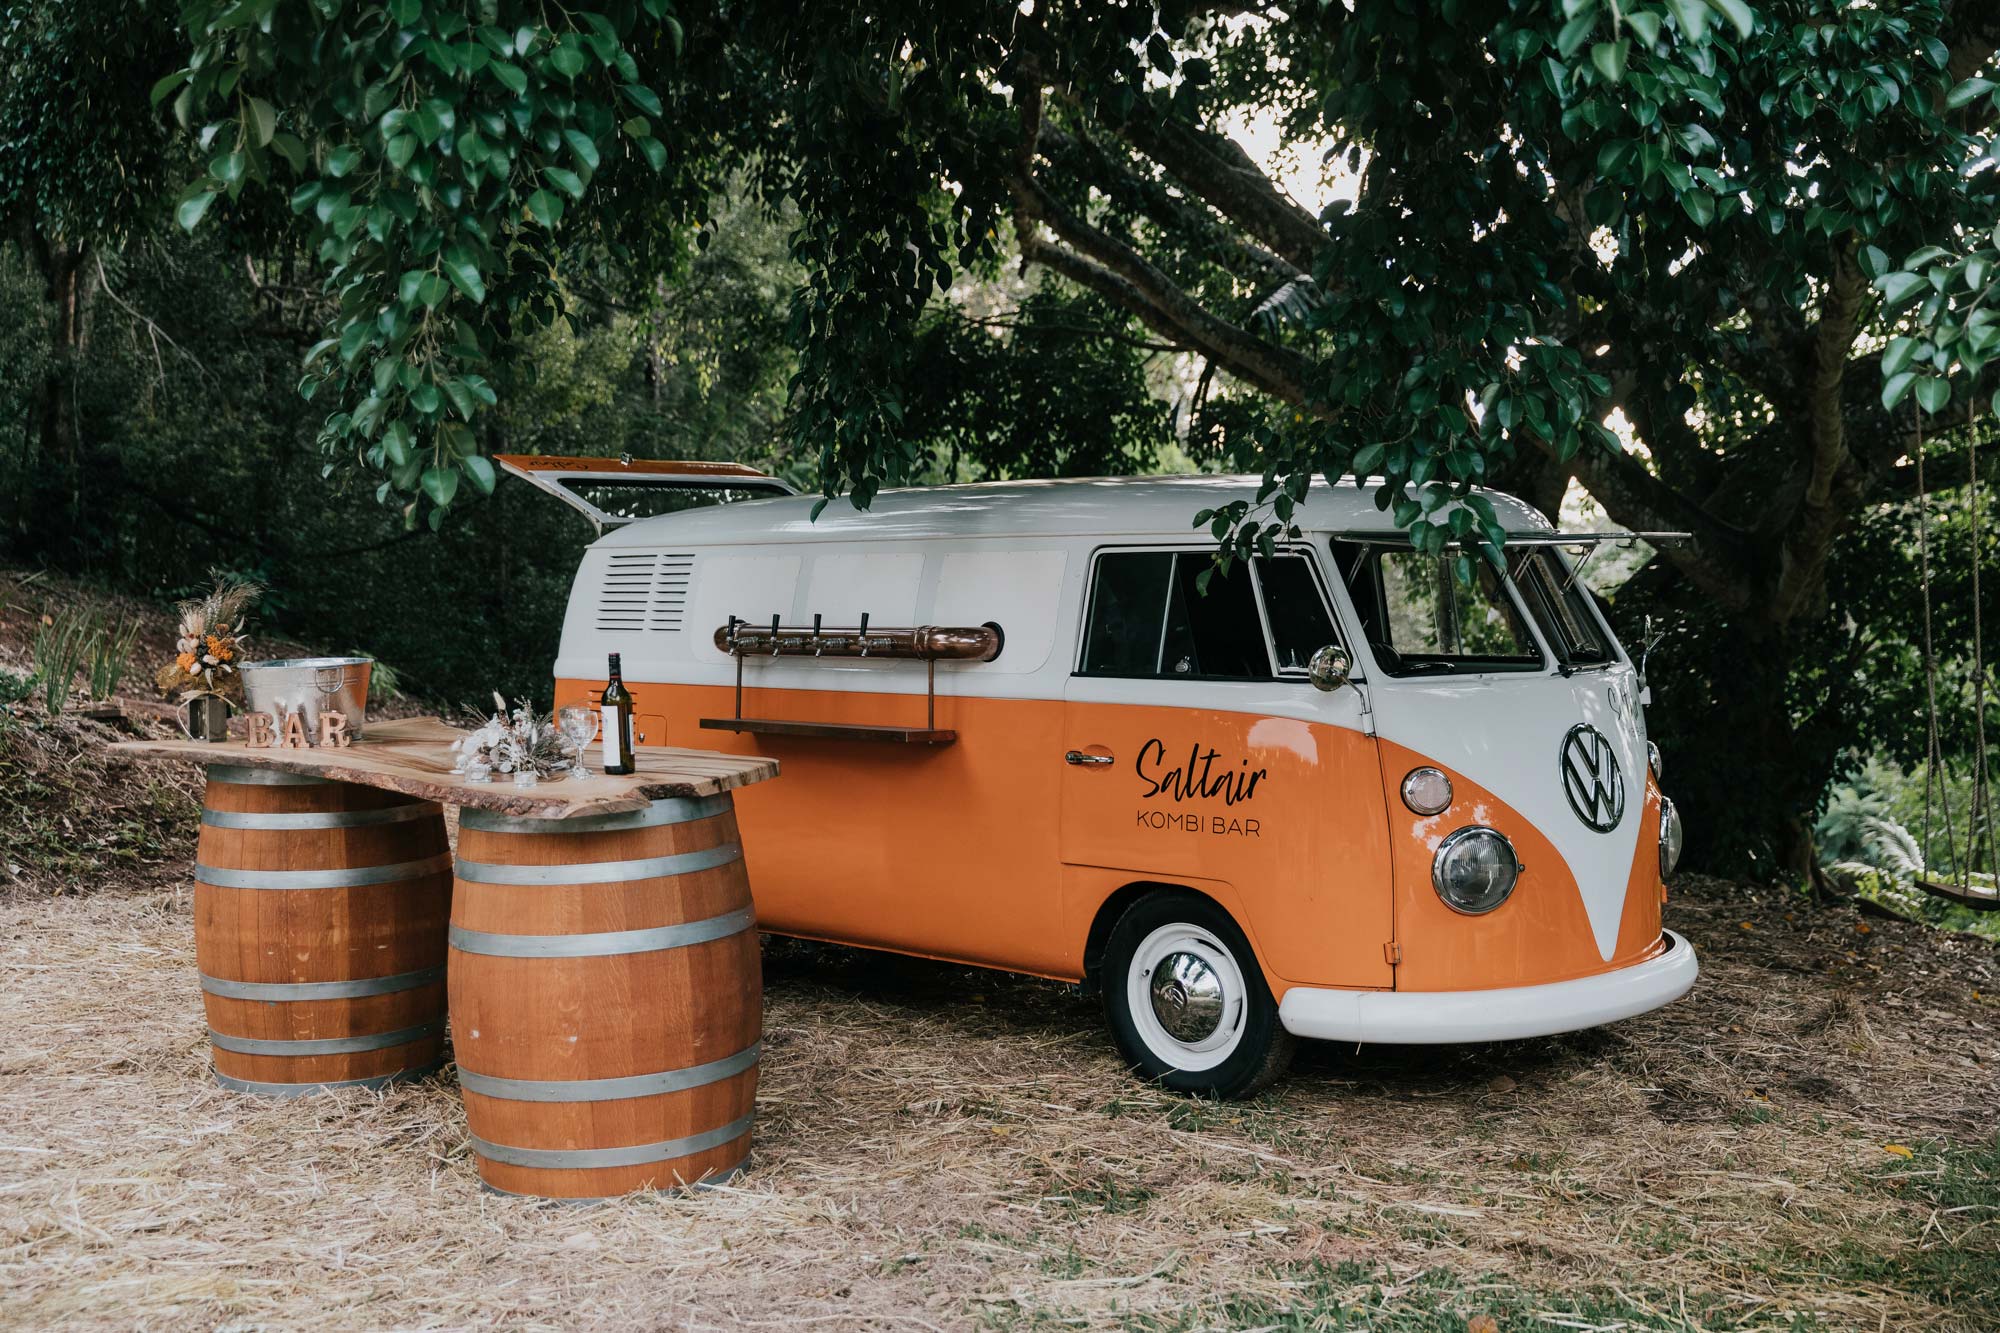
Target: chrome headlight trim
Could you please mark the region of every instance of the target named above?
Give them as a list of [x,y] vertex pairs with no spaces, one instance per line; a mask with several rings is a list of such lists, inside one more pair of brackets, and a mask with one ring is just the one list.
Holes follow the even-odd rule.
[[1684,841],[1684,827],[1674,802],[1662,795],[1660,805],[1659,846],[1660,873],[1663,879],[1670,875],[1676,867],[1680,858]]
[[[1497,909],[1511,897],[1523,868],[1510,840],[1498,830],[1482,825],[1469,825],[1452,832],[1440,842],[1434,855],[1432,873],[1433,888],[1442,902],[1451,910],[1467,916],[1483,915]],[[1447,887],[1447,876],[1454,859],[1469,847],[1482,843],[1492,844],[1501,857],[1498,871],[1504,874],[1504,883],[1488,887],[1479,898],[1466,899],[1462,896],[1455,898],[1453,890]]]
[[1649,767],[1656,782],[1663,780],[1663,760],[1661,752],[1657,744],[1649,740],[1646,746]]
[[[1453,788],[1448,776],[1440,769],[1427,765],[1414,768],[1406,774],[1400,786],[1401,797],[1406,806],[1415,813],[1426,816],[1437,815],[1450,807],[1453,799]],[[1441,799],[1437,790],[1441,784]]]

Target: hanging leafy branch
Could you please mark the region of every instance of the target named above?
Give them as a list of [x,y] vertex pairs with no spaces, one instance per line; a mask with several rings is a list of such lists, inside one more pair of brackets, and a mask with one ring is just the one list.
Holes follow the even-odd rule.
[[337,327],[308,354],[300,392],[331,409],[320,434],[329,473],[345,456],[385,475],[377,495],[407,494],[406,519],[414,524],[425,501],[434,528],[464,482],[486,493],[496,480],[469,423],[496,398],[482,371],[503,333],[520,321],[547,321],[557,310],[558,231],[567,212],[585,202],[597,177],[627,159],[663,172],[669,152],[656,131],[662,101],[641,79],[630,45],[663,32],[678,51],[681,29],[666,0],[604,0],[596,11],[501,0],[470,7],[429,0],[309,0],[186,0],[181,17],[196,43],[187,67],[160,80],[151,94],[198,136],[207,171],[180,198],[176,218],[189,230],[253,185],[288,185],[339,302]]

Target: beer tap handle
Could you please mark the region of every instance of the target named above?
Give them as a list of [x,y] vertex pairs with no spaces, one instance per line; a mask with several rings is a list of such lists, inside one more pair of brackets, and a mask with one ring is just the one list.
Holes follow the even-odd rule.
[[727,634],[730,650],[733,655],[740,652],[738,640],[739,628],[743,622],[737,617],[732,614],[728,617]]
[[779,657],[779,639],[780,617],[777,613],[772,615],[770,631],[771,639],[771,657]]
[[822,621],[822,613],[815,613],[813,617],[812,636],[815,658],[821,656],[824,650],[824,645],[821,639]]
[[870,615],[866,612],[862,612],[860,618],[860,622],[857,634],[860,646],[859,656],[864,658],[868,655],[867,632]]

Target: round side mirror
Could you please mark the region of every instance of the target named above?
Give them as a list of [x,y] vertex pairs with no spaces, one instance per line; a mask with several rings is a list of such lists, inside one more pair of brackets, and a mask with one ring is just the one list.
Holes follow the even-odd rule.
[[1314,686],[1323,691],[1334,691],[1347,684],[1351,675],[1352,661],[1346,650],[1338,645],[1327,645],[1317,650],[1310,659],[1308,667],[1309,678]]

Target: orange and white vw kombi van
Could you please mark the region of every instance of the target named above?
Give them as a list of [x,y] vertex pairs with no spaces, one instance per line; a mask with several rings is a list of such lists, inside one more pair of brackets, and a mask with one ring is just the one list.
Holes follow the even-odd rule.
[[[1213,549],[1191,516],[1255,494],[1257,479],[1197,476],[1003,483],[883,492],[868,512],[828,508],[748,469],[515,458],[506,463],[608,526],[577,571],[556,666],[558,703],[584,699],[619,652],[643,742],[764,754],[782,761],[782,778],[737,794],[761,930],[1098,985],[1117,1045],[1139,1073],[1175,1089],[1230,1096],[1253,1090],[1281,1070],[1296,1036],[1346,1042],[1463,1043],[1553,1033],[1624,1019],[1679,998],[1698,973],[1691,946],[1662,925],[1662,902],[1682,835],[1645,731],[1643,683],[1563,554],[1598,537],[1558,535],[1526,504],[1489,494],[1509,537],[1506,576],[1419,554],[1356,487],[1315,487],[1298,512],[1299,540],[1197,588]],[[681,507],[690,491],[745,501],[640,517],[649,484]]]

